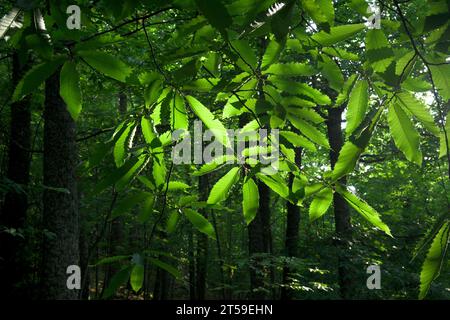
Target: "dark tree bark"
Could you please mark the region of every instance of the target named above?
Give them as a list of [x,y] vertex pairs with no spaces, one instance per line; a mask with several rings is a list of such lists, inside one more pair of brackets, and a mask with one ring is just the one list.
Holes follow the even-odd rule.
[[[298,256],[299,228],[300,224],[300,207],[289,202],[287,202],[287,216],[286,229],[285,246],[286,256],[294,258]],[[295,293],[289,286],[291,282],[290,280],[291,274],[296,271],[287,264],[283,269],[283,283],[284,285],[281,290],[281,299],[285,300],[289,300],[293,299]],[[301,165],[302,155],[302,148],[295,149],[295,161],[298,167],[302,166]],[[295,176],[291,173],[289,175],[289,185],[291,189],[293,182]]]
[[[196,300],[205,300],[206,290],[207,269],[208,255],[208,244],[209,246],[208,236],[202,233],[197,232],[197,244],[196,267]],[[207,197],[209,193],[209,189],[208,178],[205,176],[199,176],[199,187],[200,201],[206,201]],[[208,212],[204,209],[199,212],[206,218],[208,217]]]
[[189,226],[188,243],[188,247],[189,269],[189,290],[190,300],[195,300],[196,298],[196,284],[195,263],[195,256],[194,235],[194,231],[192,227],[193,226]]
[[[111,221],[109,230],[108,249],[108,256],[115,256],[123,254],[124,234],[124,224],[123,217],[117,217]],[[121,85],[119,92],[117,96],[118,100],[118,112],[120,117],[124,118],[127,112],[127,108],[128,100],[125,91],[124,85]],[[105,277],[105,283],[109,283],[110,279],[119,271],[116,264],[108,264]]]
[[[344,198],[340,194],[336,193],[334,195],[333,204],[335,220],[336,244],[338,255],[338,274],[340,289],[340,294],[343,299],[347,299],[351,298],[352,286],[352,272],[349,267],[351,264],[349,249],[352,236],[352,229],[350,217],[350,212],[347,204]],[[337,161],[339,153],[344,143],[343,135],[341,127],[341,120],[344,107],[338,108],[330,108],[328,112],[328,118],[327,123],[329,143],[331,148],[330,151],[330,158],[331,166],[333,169]],[[346,177],[344,177],[339,180],[340,184],[346,185]]]
[[[19,230],[24,227],[28,205],[27,188],[29,182],[31,135],[30,123],[31,119],[30,100],[30,95],[22,100],[11,104],[10,138],[8,149],[8,157],[7,178],[16,184],[20,186],[21,190],[18,188],[10,191],[6,194],[4,203],[0,213],[0,224],[6,228]],[[12,297],[23,294],[18,292],[16,286],[24,277],[26,272],[25,264],[20,261],[20,257],[17,253],[23,245],[23,238],[4,232],[0,232],[0,283],[2,284],[1,297]],[[12,80],[12,84],[14,88],[21,78],[27,67],[21,63],[18,53],[13,53]]]
[[66,268],[71,265],[79,265],[79,221],[77,197],[76,165],[77,159],[76,132],[76,126],[59,94],[59,87],[60,79],[59,70],[46,81],[44,118],[45,122],[44,131],[44,157],[43,161],[44,173],[44,183],[45,187],[43,197],[43,223],[45,232],[44,239],[41,286],[42,292],[41,299],[78,299],[78,290],[68,290],[66,283],[67,279]]

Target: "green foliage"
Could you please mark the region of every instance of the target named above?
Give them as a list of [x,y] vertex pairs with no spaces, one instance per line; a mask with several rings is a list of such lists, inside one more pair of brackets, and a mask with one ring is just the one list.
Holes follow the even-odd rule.
[[35,66],[27,72],[18,84],[12,96],[12,101],[17,101],[21,99],[25,96],[33,92],[48,78],[55,73],[58,68],[64,63],[64,58],[59,56],[58,58],[50,61],[44,62]]
[[252,178],[247,178],[243,185],[242,193],[243,195],[243,203],[242,201],[244,219],[248,225],[255,217],[257,213],[259,206],[259,192],[258,188],[256,184]]
[[112,55],[103,52],[97,51],[81,51],[77,53],[84,61],[97,70],[105,75],[121,82],[127,82],[127,79],[131,76],[133,69],[127,65],[123,62]]
[[423,299],[427,294],[430,288],[432,281],[438,276],[444,262],[445,257],[449,243],[450,239],[450,222],[444,222],[432,241],[431,245],[429,249],[424,262],[422,266],[420,277],[420,286],[419,299]]
[[187,218],[192,224],[193,226],[203,233],[214,239],[216,238],[214,227],[211,224],[204,216],[197,212],[191,209],[187,208],[185,210],[184,208],[184,213]]
[[368,107],[368,85],[367,81],[363,80],[358,80],[352,90],[349,98],[347,112],[346,117],[347,121],[346,132],[348,136],[360,125],[364,118]]
[[388,121],[391,132],[396,145],[404,154],[408,160],[417,164],[420,166],[422,165],[422,154],[419,148],[419,136],[414,126],[405,113],[398,104],[391,104],[389,107],[388,117]]
[[325,214],[330,206],[332,202],[333,198],[333,193],[332,189],[328,188],[325,188],[320,191],[316,193],[312,202],[311,203],[309,210],[309,217],[311,222],[316,220]]
[[388,235],[392,237],[390,229],[381,219],[379,213],[364,201],[360,199],[354,194],[348,191],[341,186],[337,186],[335,191],[339,192],[350,205],[350,206],[363,216],[366,220],[376,227],[383,231]]
[[233,186],[239,179],[239,171],[240,173],[239,167],[234,167],[226,174],[215,183],[210,192],[207,202],[209,204],[216,204],[226,199],[228,193]]
[[68,61],[63,66],[61,70],[60,79],[60,94],[67,106],[69,112],[74,120],[77,120],[82,108],[81,94],[79,82],[79,75],[76,69],[76,63]]

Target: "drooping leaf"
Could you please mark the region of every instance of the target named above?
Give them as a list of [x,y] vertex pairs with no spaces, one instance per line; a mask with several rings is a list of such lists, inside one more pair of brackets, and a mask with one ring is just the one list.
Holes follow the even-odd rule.
[[331,28],[329,33],[324,31],[320,31],[320,32],[313,35],[312,38],[319,43],[324,46],[330,46],[335,44],[341,41],[343,41],[351,37],[365,28],[365,24],[354,24],[352,25],[344,25],[333,27]]
[[447,114],[444,127],[445,129],[445,134],[444,131],[440,132],[439,139],[440,137],[440,145],[439,158],[446,156],[449,151],[448,148],[448,144],[450,144],[450,110]]
[[368,106],[368,84],[366,80],[358,80],[350,94],[347,112],[346,117],[347,121],[346,132],[349,136],[361,123],[365,116]]
[[363,150],[350,141],[346,141],[339,153],[338,160],[336,163],[331,175],[331,180],[335,181],[351,172],[355,168],[357,161]]
[[282,197],[284,198],[288,198],[289,194],[289,188],[283,178],[277,173],[272,175],[268,175],[261,173],[257,173],[256,175],[260,181],[261,181],[265,184],[271,189]]
[[450,99],[450,64],[446,63],[448,64],[438,65],[431,65],[430,68],[431,72],[433,76],[433,79],[437,88],[439,91],[439,93],[446,102]]
[[265,74],[273,74],[279,76],[308,76],[312,75],[316,73],[315,69],[309,64],[292,62],[293,63],[280,63],[272,64],[268,69],[263,72]]
[[391,231],[387,225],[382,221],[378,212],[364,201],[359,198],[354,194],[348,191],[341,185],[336,186],[336,191],[341,194],[348,203],[353,208],[365,218],[369,222],[376,227],[383,231],[388,235],[392,237]]
[[314,198],[311,203],[309,210],[309,217],[311,222],[314,221],[322,216],[326,213],[332,202],[333,198],[333,193],[331,188],[324,188],[315,195]]
[[288,115],[288,118],[291,123],[304,135],[312,141],[326,148],[329,148],[329,144],[328,140],[325,135],[321,132],[315,127],[309,123],[293,115]]
[[208,204],[216,204],[226,199],[228,193],[231,188],[239,179],[239,167],[234,167],[226,174],[216,182],[216,183],[212,188],[207,201]]
[[188,128],[188,117],[185,106],[184,101],[184,100],[180,95],[176,94],[175,94],[171,104],[171,129],[174,130],[182,129],[187,130]]
[[111,298],[109,297],[113,296],[120,286],[125,284],[129,279],[131,270],[131,266],[126,266],[116,273],[111,279],[108,285],[104,291],[102,297],[104,299]]
[[424,103],[417,99],[412,95],[406,92],[402,92],[397,95],[397,100],[400,106],[405,109],[409,111],[415,118],[421,122],[426,129],[436,136],[439,136],[439,129],[435,123],[433,117],[430,112],[428,108]]
[[69,112],[74,120],[77,120],[80,112],[82,108],[81,93],[79,82],[80,77],[76,69],[76,64],[71,61],[67,61],[63,66],[61,70],[60,79],[60,95],[63,99],[67,106]]
[[328,33],[330,26],[332,26],[334,22],[334,9],[332,0],[301,0],[302,7],[308,14],[313,20],[316,24],[321,25],[325,28]]
[[434,238],[432,242],[424,262],[422,266],[420,277],[420,286],[419,299],[424,299],[428,292],[430,288],[432,281],[438,277],[442,266],[444,262],[445,255],[447,251],[450,239],[450,221],[444,222]]
[[265,69],[274,63],[279,59],[280,54],[284,48],[285,44],[284,42],[280,43],[275,40],[271,40],[267,46],[266,50],[263,56],[261,67],[261,69]]
[[259,193],[258,188],[256,184],[252,178],[248,178],[243,185],[243,212],[244,218],[247,224],[248,225],[255,217],[257,213],[259,206]]
[[152,257],[148,258],[148,261],[154,265],[166,271],[176,278],[177,279],[181,278],[181,272],[175,267],[167,263],[155,258],[150,258]]
[[178,211],[179,210],[172,210],[167,220],[166,229],[168,233],[173,233],[179,220],[180,215]]
[[227,132],[223,124],[217,119],[215,119],[214,115],[198,100],[191,96],[187,96],[186,98],[190,105],[193,111],[210,130],[212,131],[218,142],[222,144],[227,147],[231,145],[228,137]]
[[330,88],[331,88],[338,92],[341,90],[344,83],[344,78],[341,70],[336,62],[332,59],[326,55],[321,55],[322,61],[319,61],[319,67],[321,70],[321,72],[327,80],[329,84]]
[[292,94],[298,95],[302,95],[306,96],[310,98],[315,102],[320,105],[328,105],[332,102],[329,97],[318,90],[304,83],[292,82],[272,75],[269,79],[279,89]]
[[141,264],[135,264],[131,272],[130,279],[130,284],[134,292],[138,292],[142,287],[144,279],[144,266]]
[[193,172],[193,176],[201,176],[211,172],[218,169],[219,168],[224,164],[228,162],[233,163],[236,159],[236,157],[232,155],[224,155],[214,158],[212,161],[201,166],[199,170]]
[[236,54],[238,58],[236,64],[243,70],[248,72],[252,74],[256,70],[257,64],[257,58],[251,47],[247,41],[243,40],[234,40],[230,42],[230,46],[232,50],[232,52]]
[[415,163],[420,166],[422,165],[422,154],[419,145],[419,136],[411,121],[399,105],[394,103],[389,106],[388,117],[388,122],[392,136],[396,145],[404,154],[406,158],[410,161]]
[[128,138],[131,130],[134,124],[134,122],[130,122],[115,143],[113,152],[115,163],[117,167],[120,167],[124,164],[126,156],[126,151]]
[[121,82],[126,82],[129,77],[131,76],[133,71],[132,68],[119,59],[112,55],[99,51],[81,51],[77,53],[93,68],[107,76],[117,80]]
[[183,211],[187,218],[192,224],[196,229],[214,239],[216,238],[214,227],[212,225],[204,216],[197,212],[191,209],[187,208],[186,207]]
[[294,147],[303,147],[308,149],[314,152],[316,149],[315,145],[305,138],[296,133],[287,131],[280,131],[280,135],[290,142]]
[[63,64],[65,59],[59,56],[57,59],[39,64],[30,69],[19,82],[13,94],[12,99],[13,102],[21,99],[25,96],[29,94],[34,92],[45,80],[55,73],[58,68]]

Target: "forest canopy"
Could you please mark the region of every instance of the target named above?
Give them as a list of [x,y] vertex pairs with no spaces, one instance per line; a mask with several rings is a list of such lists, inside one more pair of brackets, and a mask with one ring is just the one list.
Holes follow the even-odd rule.
[[450,187],[450,113],[449,2],[444,0],[284,0],[140,0],[2,1],[0,8],[0,90],[0,291],[3,298],[51,299],[129,299],[133,300],[204,299],[449,299]]

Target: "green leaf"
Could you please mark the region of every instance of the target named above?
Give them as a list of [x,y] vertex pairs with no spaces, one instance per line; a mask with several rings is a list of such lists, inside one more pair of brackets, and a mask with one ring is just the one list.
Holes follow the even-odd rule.
[[117,256],[107,257],[100,260],[95,264],[92,266],[96,266],[113,263],[119,261],[120,261],[131,258],[130,257],[130,255],[119,255]]
[[328,105],[332,103],[329,97],[318,90],[304,83],[292,82],[275,76],[271,76],[270,81],[279,89],[292,94],[298,95],[302,95],[306,96],[310,98],[318,104],[321,105]]
[[414,126],[410,120],[405,113],[398,104],[392,104],[389,106],[388,117],[388,122],[392,136],[396,145],[404,154],[406,158],[410,161],[415,163],[421,167],[422,161],[422,154],[419,147],[419,136]]
[[366,80],[358,80],[350,94],[347,112],[346,117],[347,121],[346,132],[348,136],[360,125],[364,118],[368,107],[368,84]]
[[343,25],[331,28],[329,33],[324,31],[320,31],[320,32],[313,35],[312,39],[318,42],[324,46],[330,46],[347,39],[360,32],[365,28],[365,24],[354,24],[350,25]]
[[78,54],[93,68],[107,76],[122,82],[126,82],[133,72],[132,68],[114,56],[103,52],[97,51],[80,51]]
[[178,211],[179,210],[172,210],[167,220],[166,229],[169,234],[174,232],[177,224],[179,220],[180,215]]
[[447,114],[445,122],[445,130],[446,134],[445,136],[444,131],[441,132],[439,137],[440,139],[440,147],[439,158],[446,156],[448,152],[447,145],[448,144],[450,144],[450,110]]
[[252,178],[248,178],[243,185],[243,212],[244,218],[248,226],[255,217],[257,213],[259,206],[259,192],[258,188],[256,184]]
[[[394,51],[390,48],[389,43],[384,33],[381,29],[372,29],[367,31],[366,36],[366,52],[368,60],[370,63],[370,67],[376,72],[382,73],[387,69],[394,59]],[[395,68],[394,73],[395,75]]]
[[294,147],[303,147],[308,149],[314,152],[317,150],[314,144],[312,143],[307,139],[293,132],[285,131],[280,131],[280,135],[290,142]]
[[256,70],[258,60],[253,50],[247,41],[243,40],[234,40],[230,42],[230,46],[232,50],[232,53],[236,54],[238,57],[236,64],[243,70],[252,73]]
[[58,59],[42,63],[35,66],[27,72],[24,76],[19,82],[13,94],[12,99],[13,102],[17,101],[21,99],[25,96],[36,91],[41,84],[48,78],[55,73],[58,68],[64,63],[64,58],[58,58]]
[[146,155],[143,155],[139,157],[139,158],[131,168],[118,180],[115,186],[117,191],[122,191],[128,184],[133,178],[133,177],[143,169],[148,162],[145,156]]
[[218,141],[222,144],[227,147],[231,146],[227,133],[226,129],[222,123],[217,119],[215,119],[214,115],[198,100],[191,96],[187,96],[186,98],[190,105],[193,111],[207,127],[211,130]]
[[113,218],[117,217],[126,213],[131,213],[130,211],[136,206],[141,203],[148,198],[151,197],[151,193],[145,192],[139,191],[139,192],[131,194],[122,200],[118,202],[117,206],[114,209],[112,213],[111,218]]
[[212,225],[204,216],[197,212],[191,209],[187,208],[186,207],[183,211],[187,218],[192,224],[196,229],[214,239],[216,238],[214,227]]
[[151,215],[153,212],[153,208],[155,200],[153,195],[147,197],[137,217],[137,221],[142,224],[146,222],[150,219]]
[[153,258],[148,258],[149,262],[158,267],[168,272],[177,279],[181,278],[181,274],[179,270],[165,262],[161,261],[161,260]]
[[450,238],[450,222],[446,220],[442,225],[433,240],[423,264],[420,276],[420,286],[419,299],[424,299],[428,292],[430,288],[432,281],[438,277],[441,269],[444,262],[445,255],[447,251]]
[[239,179],[239,167],[234,167],[226,174],[216,182],[211,191],[207,200],[207,204],[216,204],[226,199],[228,193],[231,188]]
[[231,17],[226,8],[223,4],[221,0],[212,1],[208,0],[195,0],[198,7],[202,13],[213,27],[217,29],[224,35],[226,35],[226,30],[232,23]]
[[339,153],[338,160],[336,163],[331,175],[331,180],[335,181],[351,172],[355,168],[357,161],[359,157],[363,151],[363,149],[357,146],[350,141],[347,141],[341,149]]
[[348,191],[343,187],[338,185],[336,187],[336,191],[341,194],[348,203],[353,208],[365,218],[369,222],[376,227],[383,231],[388,235],[392,237],[389,227],[382,221],[378,212],[364,201],[360,199],[354,194]]
[[327,80],[329,84],[330,88],[331,88],[338,92],[341,90],[344,83],[344,78],[342,73],[338,65],[334,60],[329,57],[325,55],[321,55],[323,61],[319,61],[319,65],[321,72]]
[[326,148],[329,148],[329,144],[328,140],[325,135],[321,132],[315,127],[307,122],[293,115],[289,114],[288,117],[289,120],[292,124],[295,127],[304,135],[312,141]]
[[113,152],[115,163],[117,167],[121,167],[124,164],[126,156],[126,146],[130,132],[134,124],[134,122],[130,122],[115,143]]
[[190,186],[185,183],[178,181],[170,181],[168,186],[168,190],[171,191],[180,190],[184,190],[190,188]]
[[155,134],[151,124],[151,121],[145,117],[142,117],[141,120],[141,124],[142,132],[144,136],[145,142],[150,145],[155,138],[156,138],[156,134]]
[[324,188],[315,195],[314,198],[311,203],[309,210],[309,217],[311,222],[312,222],[324,215],[327,211],[331,204],[333,199],[333,192],[331,188]]
[[433,117],[430,112],[427,106],[421,101],[415,98],[412,94],[404,92],[400,92],[402,93],[397,94],[397,100],[400,106],[405,109],[409,111],[417,120],[421,122],[426,129],[436,136],[439,136],[440,131],[434,121]]
[[261,69],[265,69],[274,63],[279,59],[280,54],[285,46],[285,42],[280,43],[275,40],[271,40],[267,46],[266,50],[263,56],[261,67]]
[[199,170],[193,172],[193,176],[201,176],[216,170],[222,166],[224,164],[228,162],[232,164],[235,160],[236,162],[236,157],[232,155],[224,155],[214,158],[212,161],[201,166]]
[[158,99],[161,95],[163,88],[162,86],[163,84],[161,79],[157,79],[152,82],[145,88],[144,93],[145,107],[149,107],[159,100]]
[[283,63],[272,64],[268,69],[263,72],[263,74],[272,74],[280,76],[310,76],[316,73],[315,69],[309,64],[291,62],[293,63],[287,63],[281,64]]
[[130,276],[131,268],[131,266],[127,266],[116,273],[111,279],[107,287],[104,291],[102,297],[104,299],[110,298],[119,288],[119,287],[127,282]]
[[76,69],[76,64],[71,61],[66,61],[61,70],[60,79],[60,95],[63,99],[67,106],[69,112],[74,120],[77,120],[82,107],[81,93],[79,81],[80,77]]
[[185,106],[184,100],[180,95],[176,94],[175,94],[170,105],[171,107],[171,129],[174,130],[182,129],[187,130],[188,128],[188,117],[187,112]]
[[138,292],[142,287],[144,279],[144,266],[141,264],[135,264],[131,272],[130,279],[130,283],[132,288],[134,292]]
[[450,98],[450,64],[446,63],[448,64],[438,65],[431,65],[430,68],[435,84],[440,94],[445,101],[448,101]]
[[278,174],[268,175],[261,173],[257,173],[256,175],[260,181],[261,181],[265,184],[271,189],[282,197],[284,198],[288,198],[289,194],[289,188],[283,178]]
[[332,0],[301,0],[302,7],[308,14],[313,20],[316,24],[321,25],[325,25],[327,30],[334,22],[334,9]]
[[336,100],[335,105],[337,106],[341,106],[349,97],[349,92],[352,88],[354,84],[357,77],[356,74],[353,74],[346,80],[341,91],[337,97]]

